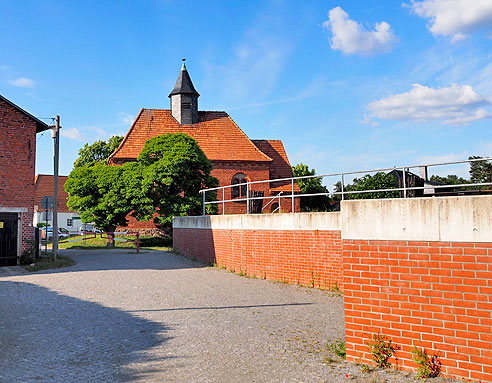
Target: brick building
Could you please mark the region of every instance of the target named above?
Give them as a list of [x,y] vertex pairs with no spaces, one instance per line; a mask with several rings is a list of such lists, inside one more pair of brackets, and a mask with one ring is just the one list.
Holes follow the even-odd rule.
[[33,215],[35,190],[34,186],[36,143],[36,133],[48,130],[49,126],[0,95],[0,131],[1,135],[0,144],[0,266],[15,265],[23,250],[29,248],[29,240],[33,240]]
[[[48,220],[48,225],[52,227],[52,211],[46,211],[41,205],[41,201],[44,196],[53,196],[54,186],[54,175],[36,175],[35,182],[34,220],[33,221],[34,227],[39,223],[44,223]],[[65,228],[71,233],[76,233],[82,224],[79,212],[72,212],[67,206],[68,194],[64,189],[64,185],[69,176],[59,176],[58,181],[58,226],[61,228]]]
[[[220,186],[238,184],[238,187],[225,189],[224,200],[236,199],[247,196],[244,182],[293,177],[292,170],[281,140],[251,140],[238,126],[225,111],[198,111],[198,93],[195,89],[187,70],[184,61],[174,88],[169,95],[171,109],[142,109],[118,149],[110,156],[109,164],[119,165],[136,159],[147,140],[158,135],[181,132],[195,139],[213,166],[212,175],[218,179]],[[264,193],[263,206],[267,205],[262,212],[273,212],[279,209],[278,200],[271,197],[281,194],[291,194],[292,186],[290,181],[272,183],[254,184],[250,186],[250,191],[260,191]],[[225,203],[225,213],[246,213],[246,201]],[[280,212],[290,212],[292,204],[290,199],[284,197],[280,204]],[[139,226],[144,227],[145,223],[133,223],[132,227]],[[298,186],[294,183],[294,193],[300,192]],[[218,199],[222,200],[222,191],[218,191]],[[295,209],[300,209],[297,200]],[[222,214],[222,203],[219,208]]]

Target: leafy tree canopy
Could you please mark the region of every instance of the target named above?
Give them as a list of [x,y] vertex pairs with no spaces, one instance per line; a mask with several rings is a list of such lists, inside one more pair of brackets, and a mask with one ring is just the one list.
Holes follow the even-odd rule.
[[[392,174],[382,172],[378,172],[372,176],[370,175],[366,175],[361,178],[355,178],[352,184],[349,184],[344,187],[344,191],[350,192],[359,191],[385,189],[392,189],[397,188],[397,182],[395,178]],[[395,198],[399,197],[399,191],[380,191],[382,192],[360,193],[352,193],[345,196],[346,199],[368,199],[391,198]],[[341,183],[340,181],[335,184],[335,192],[341,192]],[[338,193],[337,198],[341,199],[341,195]]]
[[86,143],[83,148],[79,149],[79,156],[74,163],[74,167],[87,166],[92,166],[98,163],[102,163],[107,164],[109,157],[118,147],[123,140],[123,136],[113,136],[106,141],[99,140],[90,145]]
[[[330,204],[330,198],[328,195],[322,196],[304,197],[300,199],[300,203],[301,211],[309,212],[312,211],[328,211],[331,209]],[[313,178],[300,179],[296,181],[302,193],[302,194],[329,193],[328,189],[322,185],[322,179],[319,177],[311,177]],[[311,176],[316,175],[315,169],[309,170],[308,166],[302,163],[292,167],[294,177]]]
[[[218,186],[218,180],[210,175],[212,166],[194,139],[184,134],[178,133],[154,137],[146,143],[136,162],[126,163],[122,166],[112,166],[105,164],[103,159],[90,166],[76,166],[69,176],[64,189],[70,194],[67,204],[70,209],[80,212],[82,222],[94,222],[96,226],[106,231],[114,231],[117,226],[127,226],[126,216],[130,213],[139,220],[151,220],[168,228],[172,225],[172,216],[197,215],[202,213],[202,197],[198,190]],[[218,210],[217,205],[209,205],[207,212],[212,213]],[[216,200],[216,193],[207,193],[207,200]],[[116,146],[118,141],[114,140],[112,145]]]
[[445,177],[440,176],[436,175],[433,175],[430,177],[430,181],[436,182],[440,183],[444,185],[456,185],[469,183],[469,181],[463,178],[456,175],[448,175]]
[[[470,163],[470,181],[473,183],[488,183],[492,182],[492,161],[477,161]],[[479,159],[484,158],[479,156],[472,156],[468,159]]]
[[[131,200],[134,208],[134,215],[140,220],[146,220],[153,219],[155,223],[159,224],[165,227],[172,227],[172,216],[200,215],[202,211],[202,195],[198,192],[204,188],[218,187],[218,180],[210,175],[212,168],[211,162],[207,158],[194,139],[181,133],[158,136],[147,141],[138,158],[137,164],[132,169],[134,180],[140,182],[141,188],[128,188],[128,196]],[[207,213],[217,212],[217,205],[207,205]],[[210,192],[206,194],[207,200],[215,200],[217,196]]]
[[126,170],[128,166],[111,166],[101,163],[97,163],[93,166],[80,166],[73,169],[65,183],[65,189],[69,195],[67,205],[71,210],[78,211],[81,215],[81,219],[83,223],[94,222],[97,227],[105,231],[113,232],[117,226],[125,226],[127,223],[126,216],[132,209],[126,196],[127,182],[128,178]]

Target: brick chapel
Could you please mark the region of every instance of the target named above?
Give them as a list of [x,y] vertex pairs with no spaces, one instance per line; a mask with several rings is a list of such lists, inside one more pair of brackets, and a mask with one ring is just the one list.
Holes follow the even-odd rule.
[[[181,132],[195,139],[206,156],[211,161],[213,168],[211,175],[217,178],[220,186],[239,184],[234,188],[226,188],[224,193],[225,201],[246,198],[246,187],[240,185],[246,182],[293,177],[292,169],[281,140],[251,140],[225,111],[198,111],[198,94],[192,82],[183,59],[183,64],[174,88],[169,95],[170,101],[170,109],[141,109],[130,129],[117,149],[110,157],[109,164],[117,165],[136,160],[146,141],[158,135]],[[291,195],[292,185],[290,181],[255,184],[250,186],[250,190],[264,192],[263,213],[282,212],[290,212],[292,208],[291,198],[281,198],[279,207],[278,199],[271,197],[279,195]],[[226,214],[246,213],[246,201],[232,201],[224,204]],[[140,226],[145,223],[130,222],[130,227]],[[294,192],[299,193],[298,185],[294,184]],[[222,191],[219,191],[217,197],[222,200]],[[219,206],[219,212],[223,213],[222,202]],[[298,198],[294,209],[299,210]]]

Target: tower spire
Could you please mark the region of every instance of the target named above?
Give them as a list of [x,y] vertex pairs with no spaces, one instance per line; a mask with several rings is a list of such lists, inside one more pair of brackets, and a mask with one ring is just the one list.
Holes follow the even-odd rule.
[[185,57],[182,60],[182,66],[174,87],[169,95],[172,115],[181,124],[190,125],[198,122],[198,100],[199,94],[194,87],[185,64]]

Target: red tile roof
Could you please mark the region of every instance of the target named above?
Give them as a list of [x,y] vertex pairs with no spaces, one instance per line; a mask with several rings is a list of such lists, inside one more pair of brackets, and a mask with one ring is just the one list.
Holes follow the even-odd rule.
[[[283,145],[281,140],[251,140],[259,149],[273,160],[270,166],[270,179],[289,178],[293,177],[293,172]],[[272,191],[286,191],[290,192],[292,189],[291,181],[280,181],[276,182],[272,182],[270,186]],[[300,190],[296,182],[294,185],[294,191],[299,192]]]
[[[35,206],[38,206],[36,211],[41,211],[45,210],[41,207],[41,199],[45,196],[53,196],[54,192],[54,175],[36,175],[35,182]],[[68,193],[64,189],[64,185],[68,177],[69,176],[59,176],[58,181],[58,212],[71,212],[67,206]]]
[[158,135],[181,132],[187,134],[195,139],[209,160],[214,161],[226,160],[239,161],[271,162],[272,158],[257,147],[235,123],[226,112],[216,111],[199,111],[199,123],[191,125],[181,125],[173,118],[170,110],[156,109],[142,109],[119,147],[110,157],[110,165],[136,159],[147,140]]

